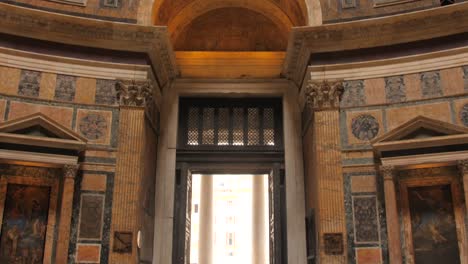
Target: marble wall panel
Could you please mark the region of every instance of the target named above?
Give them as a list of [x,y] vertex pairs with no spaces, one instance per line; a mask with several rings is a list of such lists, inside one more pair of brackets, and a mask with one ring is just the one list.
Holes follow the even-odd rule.
[[396,76],[386,77],[385,80],[385,90],[386,102],[389,103],[398,103],[406,101],[406,93],[405,80],[404,76],[400,75],[401,76]]
[[378,215],[377,200],[375,195],[369,195],[364,196],[352,196],[353,212],[354,225],[355,237],[355,243],[367,243],[378,242],[380,241],[379,232],[379,222]]
[[366,103],[370,105],[380,104],[384,104],[386,102],[386,98],[383,92],[385,88],[386,87],[384,78],[375,78],[373,79],[368,79],[364,81],[365,91],[365,95]]
[[453,68],[441,70],[440,71],[441,84],[443,88],[443,93],[448,96],[450,95],[463,94],[464,92],[464,79],[463,72],[462,68],[458,67],[459,68]]
[[56,81],[57,75],[52,73],[47,73],[43,72],[42,74],[41,72],[41,78],[40,87],[39,98],[49,100],[54,99],[55,88],[56,86]]
[[81,194],[81,205],[79,227],[79,232],[78,239],[95,240],[102,240],[102,233],[104,205],[104,195],[96,194]]
[[396,108],[390,108],[386,110],[387,124],[389,131],[416,117],[420,115],[450,123],[451,121],[451,107],[449,102],[436,102],[438,103],[433,103],[413,105]]
[[468,66],[465,66],[461,69],[463,69],[464,83],[464,90],[467,91],[468,89]]
[[39,95],[40,86],[41,78],[41,72],[26,70],[22,70],[21,73],[18,89],[18,95],[26,96],[31,97],[38,97]]
[[420,76],[419,74],[407,74],[409,75],[404,75],[404,80],[406,93],[406,97],[407,101],[418,100],[422,99],[421,83]]
[[356,264],[378,264],[382,263],[382,260],[381,249],[377,247],[368,247],[364,248],[356,248]]
[[430,72],[425,72],[420,74],[421,86],[422,97],[425,98],[432,98],[439,97],[443,96],[443,92],[441,80],[440,73],[439,71],[432,71]]
[[100,259],[101,245],[99,244],[78,244],[77,246],[76,255],[76,259],[75,261],[79,263],[100,263]]
[[5,114],[7,101],[3,99],[0,99],[0,122],[3,122],[5,119]]
[[56,100],[63,101],[74,101],[76,88],[76,77],[67,75],[57,75],[56,85],[55,90],[55,95],[54,99]]
[[96,82],[96,87],[95,102],[98,104],[103,104],[112,105],[116,103],[116,101],[115,80],[104,80],[98,79]]
[[20,79],[21,71],[20,69],[6,67],[0,66],[0,92],[3,93],[12,95],[16,95],[17,93]]
[[8,120],[10,120],[30,115],[36,113],[40,112],[54,120],[64,126],[70,128],[72,127],[73,113],[73,108],[69,107],[53,106],[36,104],[32,103],[28,103],[17,101],[11,101],[9,109]]
[[376,176],[370,175],[364,175],[362,176],[353,176],[351,179],[351,192],[354,193],[361,193],[376,192],[377,190],[376,180]]
[[455,123],[459,125],[468,127],[468,98],[463,98],[465,99],[459,99],[454,101],[453,106],[454,104]]
[[95,191],[102,192],[106,191],[106,187],[107,179],[105,174],[88,174],[88,173],[83,175],[83,178],[81,184],[81,189],[87,191]]
[[362,80],[354,80],[352,81],[345,81],[344,84],[344,89],[345,89],[342,97],[341,104],[342,107],[353,107],[362,106],[366,104],[366,101],[364,87],[364,81]]
[[79,109],[77,113],[77,120],[76,131],[87,139],[89,143],[94,144],[110,144],[111,137],[112,123],[112,112],[108,111],[99,111],[83,109]]
[[80,103],[82,103],[91,104],[95,102],[96,90],[96,79],[89,78],[77,77],[76,84],[75,98],[75,102]]

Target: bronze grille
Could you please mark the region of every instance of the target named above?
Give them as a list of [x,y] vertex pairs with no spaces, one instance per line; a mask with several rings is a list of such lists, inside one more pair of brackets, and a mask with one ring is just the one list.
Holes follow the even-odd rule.
[[179,136],[178,149],[187,150],[247,150],[270,151],[278,151],[283,149],[282,138],[282,122],[281,99],[277,98],[235,99],[207,98],[180,98],[179,127]]

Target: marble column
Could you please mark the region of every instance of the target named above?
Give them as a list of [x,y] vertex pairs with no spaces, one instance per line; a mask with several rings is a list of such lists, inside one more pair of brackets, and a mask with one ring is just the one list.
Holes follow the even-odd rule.
[[213,175],[202,175],[201,178],[200,205],[200,217],[199,221],[200,225],[199,233],[200,231],[199,240],[199,264],[213,264],[213,242],[214,234],[213,229],[214,225],[213,206]]
[[389,253],[390,263],[395,264],[402,263],[401,241],[400,234],[400,226],[398,214],[397,202],[395,188],[395,184],[396,172],[393,166],[381,166],[381,173],[383,178],[384,186],[385,201],[386,215],[387,224],[388,242],[388,247]]
[[[324,263],[347,263],[346,236],[346,221],[344,203],[344,192],[340,141],[340,128],[339,107],[341,96],[344,90],[341,81],[322,81],[318,82],[314,81],[309,81],[306,91],[306,107],[310,107],[313,116],[313,120],[311,126],[313,130],[312,137],[312,157],[306,161],[312,165],[312,169],[309,171],[308,180],[315,183],[312,192],[316,194],[317,199],[316,208],[316,216],[317,230],[319,238],[319,249],[318,254],[319,262]],[[326,237],[331,235],[337,237],[341,240],[334,244],[326,243]]]
[[265,189],[266,181],[266,177],[263,175],[254,175],[252,181],[252,199],[252,258],[252,263],[259,264],[267,264],[268,260],[267,251],[269,241],[268,240],[268,227],[266,218],[267,214],[266,210],[267,206]]
[[72,214],[73,202],[75,179],[79,166],[80,165],[65,165],[63,168],[63,189],[60,213],[59,231],[58,233],[57,246],[56,263],[68,263],[68,252],[70,232],[71,218]]
[[145,153],[147,146],[145,123],[145,112],[154,102],[152,99],[152,87],[148,80],[119,80],[116,84],[117,99],[120,106],[119,113],[118,149],[114,182],[113,199],[112,218],[110,240],[112,246],[115,232],[132,232],[132,252],[128,254],[122,254],[110,251],[109,258],[109,263],[135,263],[138,257],[135,244],[137,233],[140,228],[140,224],[141,218],[139,213],[141,209],[140,195],[143,191],[143,187],[146,160]]
[[458,162],[458,167],[462,178],[464,194],[466,210],[465,209],[467,219],[468,217],[468,160],[461,160],[459,161]]

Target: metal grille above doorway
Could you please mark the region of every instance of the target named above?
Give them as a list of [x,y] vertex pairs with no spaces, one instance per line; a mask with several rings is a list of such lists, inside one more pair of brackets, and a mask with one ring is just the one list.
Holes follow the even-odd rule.
[[280,98],[238,98],[234,99],[212,98],[180,98],[178,150],[219,150],[260,151],[283,151],[283,146],[282,139],[283,135],[282,126],[282,106]]

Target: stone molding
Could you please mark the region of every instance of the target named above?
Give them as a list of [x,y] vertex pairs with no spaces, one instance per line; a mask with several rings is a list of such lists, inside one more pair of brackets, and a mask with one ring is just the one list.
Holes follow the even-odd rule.
[[303,80],[310,58],[313,53],[320,53],[333,52],[345,50],[354,50],[382,46],[386,46],[417,41],[425,40],[464,33],[468,31],[468,3],[464,2],[442,8],[435,8],[422,11],[371,19],[362,20],[351,22],[330,24],[326,25],[310,27],[301,27],[292,29],[292,36],[288,47],[286,59],[282,74],[299,86]]
[[77,164],[73,165],[64,165],[63,170],[64,174],[64,178],[69,178],[73,179],[75,178],[79,168],[79,165]]
[[153,89],[152,85],[149,80],[138,80],[132,79],[134,80],[117,80],[116,85],[117,98],[120,106],[127,106],[146,107],[149,103],[153,101]]
[[309,81],[305,92],[306,96],[306,102],[309,107],[316,111],[320,110],[333,109],[339,109],[340,101],[344,91],[344,89],[342,81],[332,81],[324,80],[319,82],[315,81]]
[[173,51],[168,35],[166,27],[158,26],[146,26],[122,23],[118,23],[65,15],[53,13],[0,3],[0,33],[8,34],[59,43],[106,49],[144,53],[147,54],[154,70],[161,88],[177,76],[178,72]]

